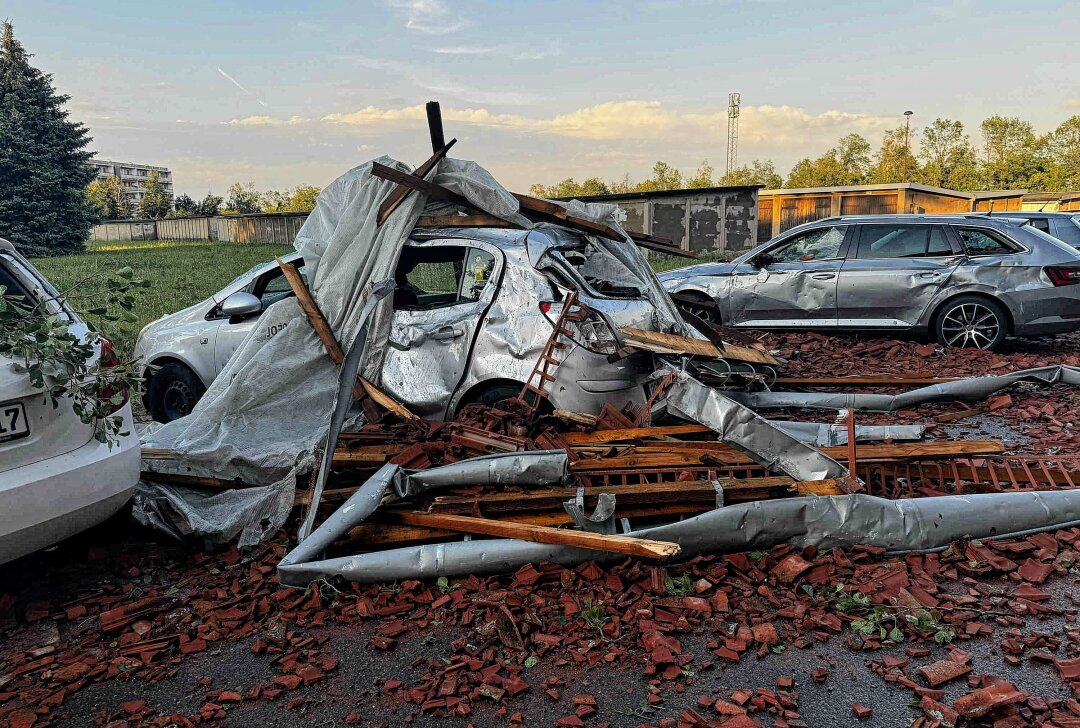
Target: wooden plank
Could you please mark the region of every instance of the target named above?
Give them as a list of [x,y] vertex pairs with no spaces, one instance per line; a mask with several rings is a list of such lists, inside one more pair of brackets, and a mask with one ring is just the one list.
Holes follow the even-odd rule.
[[143,447],[141,450],[141,458],[145,460],[174,460],[178,459],[178,455],[174,450],[166,448],[151,448]]
[[745,346],[728,342],[724,342],[722,350],[721,357],[729,360],[764,364],[772,366],[779,365],[779,361],[762,347],[754,346]]
[[678,544],[624,536],[599,534],[581,531],[455,515],[412,512],[391,513],[386,511],[381,517],[393,523],[522,540],[539,543],[568,546],[631,556],[659,559],[677,556],[681,550]]
[[205,477],[182,474],[162,473],[151,471],[141,471],[140,479],[157,483],[187,487],[212,489],[217,490],[226,490],[248,488],[256,486],[239,481],[232,481],[210,477]]
[[476,227],[485,228],[506,228],[519,229],[518,225],[492,215],[478,214],[476,215],[451,215],[421,216],[418,220],[416,227],[437,227],[472,228]]
[[[588,459],[583,457],[570,464],[571,470],[578,472],[591,472],[639,468],[659,468],[706,465],[748,465],[753,463],[749,456],[722,443],[668,443],[658,447],[634,447],[625,455],[617,455]],[[1000,454],[1005,451],[1003,443],[993,440],[924,442],[884,444],[878,443],[857,444],[856,455],[859,462],[874,461],[912,460]],[[821,448],[821,452],[835,459],[846,459],[849,450],[845,445]],[[583,454],[589,451],[577,446],[574,451]]]
[[[428,511],[434,513],[468,513],[476,505],[487,515],[561,508],[562,503],[576,497],[578,488],[567,487],[537,489],[520,492],[509,492],[440,496],[433,499]],[[618,514],[622,512],[621,505],[702,502],[715,502],[716,492],[711,481],[692,481],[651,483],[631,485],[587,487],[582,489],[583,496],[590,501],[603,493],[615,495]],[[781,489],[794,491],[794,481],[786,475],[745,479],[725,479],[718,481],[726,494],[735,495],[741,493],[766,493],[770,490]]]
[[568,410],[556,409],[552,414],[557,418],[569,423],[585,426],[595,426],[597,421],[597,416],[595,415]]
[[487,214],[486,212],[477,208],[466,198],[446,188],[435,184],[415,175],[397,170],[377,162],[372,162],[372,174],[377,177],[391,181],[427,195],[431,199],[444,201],[481,214]]
[[828,479],[820,481],[804,481],[793,484],[799,495],[834,496],[848,495],[849,493],[839,481],[834,479]]
[[682,425],[651,427],[641,427],[607,430],[600,430],[593,432],[567,432],[560,435],[567,444],[572,445],[615,442],[669,436],[673,435],[706,433],[711,431],[707,426],[695,425]]
[[387,393],[380,389],[364,378],[360,376],[359,380],[364,390],[368,397],[377,404],[402,419],[419,419],[419,417],[406,408],[403,404]]
[[[380,205],[377,220],[377,225],[381,226],[393,211],[397,209],[411,191],[410,187],[399,184]],[[453,138],[450,142],[435,150],[433,156],[420,165],[413,173],[419,177],[425,178],[446,155],[456,142]]]
[[709,341],[629,327],[623,327],[619,330],[628,346],[664,354],[685,354],[705,356],[711,358],[719,358],[723,356],[721,350]]

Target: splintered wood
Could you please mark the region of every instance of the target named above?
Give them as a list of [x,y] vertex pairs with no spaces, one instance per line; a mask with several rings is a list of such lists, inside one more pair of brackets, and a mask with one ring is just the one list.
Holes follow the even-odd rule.
[[682,354],[712,358],[719,358],[770,365],[778,365],[777,360],[764,349],[748,346],[725,343],[722,349],[710,341],[629,327],[624,327],[619,329],[627,346],[660,354]]

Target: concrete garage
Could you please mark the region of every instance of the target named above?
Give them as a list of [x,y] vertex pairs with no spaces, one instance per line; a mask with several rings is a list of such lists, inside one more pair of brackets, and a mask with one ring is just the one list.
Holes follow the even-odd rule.
[[731,257],[755,246],[758,234],[758,185],[749,185],[603,195],[578,198],[582,201],[616,203],[626,214],[625,228],[630,231],[645,233],[669,239],[684,250],[712,257]]

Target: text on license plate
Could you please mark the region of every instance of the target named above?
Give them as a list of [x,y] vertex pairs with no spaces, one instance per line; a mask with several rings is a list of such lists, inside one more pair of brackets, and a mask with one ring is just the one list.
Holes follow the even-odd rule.
[[24,408],[22,402],[0,403],[0,443],[29,436],[30,432]]

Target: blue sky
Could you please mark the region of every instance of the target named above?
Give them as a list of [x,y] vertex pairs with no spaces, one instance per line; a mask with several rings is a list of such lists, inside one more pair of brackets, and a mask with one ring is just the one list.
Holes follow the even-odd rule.
[[253,181],[261,188],[281,188],[303,183],[324,185],[349,167],[384,153],[415,164],[430,154],[421,105],[432,98],[442,102],[448,135],[459,137],[456,156],[479,161],[514,189],[570,177],[644,177],[658,158],[691,172],[704,158],[720,169],[725,157],[727,92],[743,93],[740,159],[773,158],[782,174],[800,157],[819,155],[845,133],[860,132],[876,145],[884,129],[899,125],[904,109],[912,109],[916,128],[938,116],[962,120],[978,143],[977,122],[993,113],[1020,116],[1046,132],[1080,109],[1080,3],[1055,1],[907,0],[625,0],[621,2],[455,2],[451,0],[324,0],[309,8],[276,0],[172,3],[8,0],[0,14],[14,21],[17,36],[71,100],[71,114],[91,127],[95,151],[107,158],[162,164],[174,169],[178,190],[195,196],[222,191],[233,181]]

